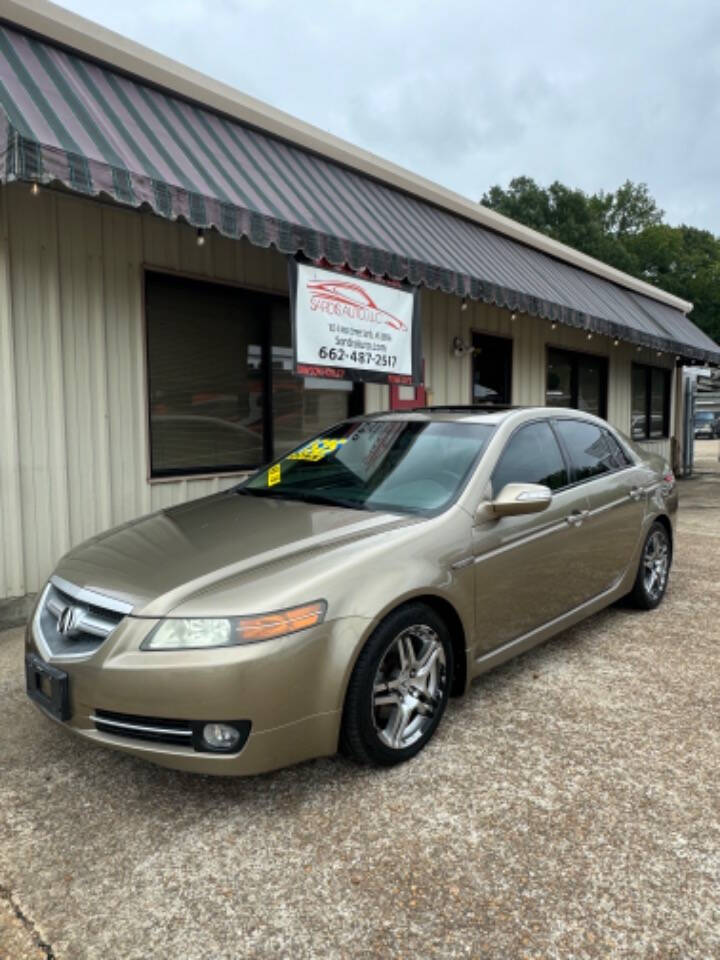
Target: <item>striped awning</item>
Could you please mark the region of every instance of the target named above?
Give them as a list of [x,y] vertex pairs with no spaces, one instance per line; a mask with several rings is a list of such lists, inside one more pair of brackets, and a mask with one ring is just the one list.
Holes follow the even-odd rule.
[[479,300],[689,358],[720,360],[720,348],[677,309],[601,278],[318,155],[5,25],[0,31],[0,181],[59,182],[73,191],[90,196],[106,194],[123,204],[148,207],[167,219],[184,219],[195,227],[212,228],[229,237],[247,237],[253,244],[361,270]]

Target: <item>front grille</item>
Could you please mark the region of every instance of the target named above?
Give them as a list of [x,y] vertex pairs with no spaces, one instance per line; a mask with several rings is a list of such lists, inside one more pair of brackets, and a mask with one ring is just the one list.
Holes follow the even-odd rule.
[[104,733],[128,738],[193,747],[193,728],[188,721],[162,719],[155,717],[143,717],[96,709],[93,718],[97,730]]
[[79,658],[89,656],[105,641],[132,609],[131,605],[76,586],[54,576],[47,585],[35,618],[35,629],[39,639],[47,649],[49,656],[67,658]]

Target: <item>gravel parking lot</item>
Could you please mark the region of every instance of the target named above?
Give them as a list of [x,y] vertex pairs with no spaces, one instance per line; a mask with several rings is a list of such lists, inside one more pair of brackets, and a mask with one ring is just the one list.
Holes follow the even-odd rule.
[[381,772],[358,769],[338,757],[251,779],[221,780],[189,776],[76,742],[29,706],[23,691],[20,629],[0,635],[0,951],[1,960],[32,958],[146,960],[150,958],[503,958],[720,958],[720,475],[715,441],[698,444],[700,475],[682,484],[680,530],[668,596],[659,610],[648,614],[613,608],[476,682],[467,698],[453,703],[439,734],[424,754],[402,768]]

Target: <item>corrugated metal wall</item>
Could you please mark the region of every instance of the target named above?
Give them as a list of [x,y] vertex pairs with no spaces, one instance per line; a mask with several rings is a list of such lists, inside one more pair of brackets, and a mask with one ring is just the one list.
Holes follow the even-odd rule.
[[[20,184],[0,190],[0,598],[37,591],[62,552],[93,533],[148,511],[219,490],[236,481],[225,477],[148,483],[142,272],[144,265],[240,283],[282,293],[287,291],[286,262],[283,256],[213,235],[199,248],[193,230],[154,217],[44,190],[35,198]],[[513,403],[544,403],[546,343],[610,355],[609,414],[611,422],[628,432],[630,423],[630,363],[650,358],[598,337],[589,344],[581,333],[521,317],[512,323],[509,313],[473,303],[462,313],[459,298],[423,291],[423,330],[429,403],[468,403],[471,397],[470,357],[454,358],[450,344],[455,335],[469,341],[472,329],[514,337]],[[366,405],[369,411],[387,406],[387,387],[367,386]],[[667,454],[668,440],[652,446]]]

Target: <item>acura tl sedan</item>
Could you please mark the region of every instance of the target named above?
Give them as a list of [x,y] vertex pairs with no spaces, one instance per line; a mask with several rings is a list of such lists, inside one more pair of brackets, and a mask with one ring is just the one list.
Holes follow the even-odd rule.
[[475,677],[625,596],[644,611],[656,607],[666,593],[678,496],[673,475],[665,461],[638,448],[598,418],[567,409],[430,409],[407,413],[387,413],[351,419],[334,426],[226,492],[152,514],[95,537],[64,556],[41,594],[26,632],[27,693],[44,712],[78,736],[171,767],[206,773],[251,774],[342,750],[361,763],[391,765],[414,756],[428,743],[441,721],[449,696],[463,694]]

